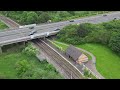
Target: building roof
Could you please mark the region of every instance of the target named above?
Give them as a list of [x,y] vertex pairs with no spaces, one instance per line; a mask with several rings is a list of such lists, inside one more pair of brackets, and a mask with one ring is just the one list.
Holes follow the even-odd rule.
[[78,59],[82,54],[82,52],[73,46],[71,45],[67,48],[66,53],[67,54],[72,57],[76,62]]

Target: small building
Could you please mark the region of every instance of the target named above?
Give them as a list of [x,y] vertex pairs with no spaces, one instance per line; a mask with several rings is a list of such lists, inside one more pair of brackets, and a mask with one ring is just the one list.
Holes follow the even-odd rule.
[[71,45],[67,48],[66,53],[66,55],[70,58],[72,58],[75,62],[79,63],[86,62],[88,61],[88,57],[84,54],[78,49]]

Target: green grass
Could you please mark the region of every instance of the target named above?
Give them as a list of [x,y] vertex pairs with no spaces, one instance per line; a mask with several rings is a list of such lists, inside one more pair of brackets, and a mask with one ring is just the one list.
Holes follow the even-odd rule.
[[96,67],[97,69],[105,78],[110,79],[118,79],[119,78],[120,80],[120,57],[117,55],[112,51],[108,48],[108,47],[97,44],[86,44],[82,45],[77,46],[84,49],[85,49],[89,51],[95,55],[96,57]]
[[9,27],[7,26],[2,22],[0,20],[0,31],[4,30],[5,29]]
[[17,52],[12,53],[14,52],[10,53],[4,53],[0,55],[0,78],[15,79],[19,78],[16,76],[17,72],[15,68],[16,62],[18,62],[20,60],[26,60],[32,65],[34,69],[39,70],[39,69],[43,71],[43,73],[45,73],[47,74],[42,76],[44,76],[43,78],[53,79],[51,78],[55,79],[59,79],[63,78],[59,73],[52,70],[49,70],[46,68],[48,65],[47,61],[46,63],[44,63],[39,61],[36,57],[24,55],[23,53],[19,52],[15,53]]
[[[93,53],[93,54],[96,58],[96,67],[99,73],[100,72],[105,78],[110,79],[120,79],[120,56],[119,56],[107,47],[99,44],[84,44],[80,45],[77,45],[77,47],[82,48],[92,53]],[[60,44],[56,42],[53,43],[55,43],[59,46],[65,48],[66,48],[66,46],[62,44]]]

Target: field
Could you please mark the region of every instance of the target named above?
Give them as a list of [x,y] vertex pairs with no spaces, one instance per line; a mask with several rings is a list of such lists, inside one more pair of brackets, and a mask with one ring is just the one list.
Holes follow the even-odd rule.
[[[94,54],[94,55],[96,58],[96,67],[97,69],[101,74],[102,75],[106,78],[109,79],[120,79],[120,56],[119,56],[108,48],[108,47],[100,45],[101,44],[84,44],[82,45],[77,45],[77,47],[79,47],[89,51]],[[58,46],[65,48],[67,46],[63,45],[56,43]]]
[[2,31],[4,29],[8,28],[5,24],[0,21],[0,31]]
[[[17,52],[10,52],[4,53],[0,55],[0,78],[3,79],[1,78],[6,79],[6,78],[9,79],[21,79],[21,78],[17,76],[16,63],[23,60],[28,63],[26,64],[29,65],[31,69],[30,72],[27,72],[28,76],[30,74],[34,74],[34,73],[36,74],[32,77],[29,77],[23,76],[22,79],[59,79],[63,78],[55,69],[53,66],[45,61],[40,61],[34,56],[28,56],[19,51]],[[21,62],[24,64],[26,63]]]

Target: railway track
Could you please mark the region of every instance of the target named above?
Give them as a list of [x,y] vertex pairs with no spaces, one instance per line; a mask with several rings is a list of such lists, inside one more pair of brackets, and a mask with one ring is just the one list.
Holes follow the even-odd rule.
[[48,58],[51,58],[63,72],[62,72],[65,77],[65,78],[70,79],[84,79],[84,77],[81,72],[77,69],[76,69],[74,65],[70,64],[71,63],[66,60],[65,61],[65,57],[63,57],[60,55],[54,50],[52,49],[54,48],[52,48],[46,43],[42,40],[40,39],[36,39],[38,40],[33,40],[34,43],[44,52],[50,57]]
[[0,16],[1,21],[5,23],[9,28],[15,28],[19,27],[19,24],[18,24],[12,20],[3,16]]

